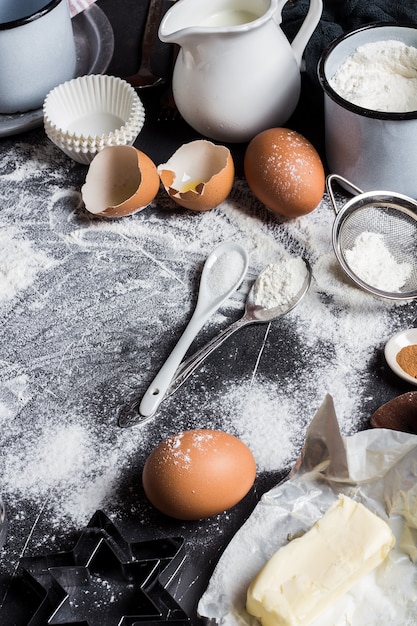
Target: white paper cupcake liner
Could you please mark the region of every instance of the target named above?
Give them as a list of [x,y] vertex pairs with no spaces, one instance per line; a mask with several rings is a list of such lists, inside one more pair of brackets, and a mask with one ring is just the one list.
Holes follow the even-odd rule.
[[47,95],[43,107],[45,131],[50,140],[68,155],[81,163],[89,163],[98,151],[107,146],[122,145],[132,145],[144,124],[145,112],[141,100],[131,85],[119,78],[105,75],[89,75],[80,77],[59,85]]

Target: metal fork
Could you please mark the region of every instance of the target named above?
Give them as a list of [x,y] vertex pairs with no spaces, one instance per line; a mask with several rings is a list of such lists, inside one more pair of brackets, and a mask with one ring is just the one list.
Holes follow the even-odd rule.
[[172,93],[172,89],[168,88],[163,94],[161,98],[160,104],[160,108],[158,117],[158,121],[174,121],[182,117],[181,116],[176,106],[174,98]]
[[[161,97],[160,104],[160,109],[158,117],[158,121],[174,121],[177,119],[182,118],[177,108],[173,94],[172,89],[172,83],[164,92]],[[180,49],[178,45],[174,44],[172,55],[171,80],[172,82],[172,75],[176,60]]]
[[165,82],[164,78],[154,74],[151,65],[151,58],[154,47],[158,37],[158,31],[161,19],[162,13],[163,0],[150,0],[143,35],[141,49],[141,62],[138,71],[134,74],[125,78],[134,88],[138,89],[157,86]]

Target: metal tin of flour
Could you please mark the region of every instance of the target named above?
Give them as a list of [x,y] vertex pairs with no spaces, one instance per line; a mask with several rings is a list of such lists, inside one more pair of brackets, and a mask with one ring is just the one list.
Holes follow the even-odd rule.
[[324,93],[325,135],[326,159],[330,172],[339,174],[352,182],[364,191],[383,189],[404,194],[417,199],[417,111],[401,112],[383,112],[364,108],[351,103],[342,97],[332,88],[330,81],[337,70],[358,47],[367,43],[380,41],[396,40],[417,48],[417,27],[409,24],[375,23],[346,34],[332,42],[321,55],[318,66],[318,77]]

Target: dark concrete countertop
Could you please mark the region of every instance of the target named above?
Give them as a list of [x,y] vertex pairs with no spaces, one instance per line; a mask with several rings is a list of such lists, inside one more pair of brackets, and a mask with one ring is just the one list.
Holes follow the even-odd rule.
[[[417,316],[416,302],[398,306],[357,292],[339,270],[331,248],[330,234],[333,215],[327,195],[314,213],[294,222],[278,219],[253,198],[242,177],[243,144],[231,147],[236,164],[236,184],[228,202],[212,212],[192,215],[169,204],[162,190],[150,207],[133,216],[114,221],[94,218],[84,210],[80,192],[88,167],[72,162],[47,139],[42,127],[0,140],[0,311],[1,315],[0,394],[0,491],[6,503],[9,524],[8,537],[0,555],[0,624],[18,626],[28,623],[40,598],[21,576],[20,558],[50,554],[54,565],[61,551],[71,551],[97,509],[104,511],[128,541],[184,536],[186,559],[169,590],[194,623],[199,623],[195,608],[222,550],[253,509],[262,494],[285,477],[301,451],[305,430],[328,391],[332,395],[345,435],[369,427],[369,416],[383,403],[411,388],[391,373],[383,358],[383,345],[395,331],[412,325]],[[230,237],[248,246],[255,271],[267,260],[271,249],[294,245],[305,252],[313,266],[313,285],[299,309],[274,324],[245,329],[233,336],[186,385],[164,403],[155,418],[143,426],[121,429],[116,421],[122,405],[143,394],[184,329],[194,305],[202,263],[215,245]],[[141,484],[141,470],[149,452],[162,438],[185,428],[213,428],[228,430],[254,448],[259,467],[255,487],[235,508],[210,520],[182,523],[162,516],[147,503]],[[136,0],[98,0],[97,4],[111,20],[115,37],[115,54],[107,73],[124,76],[133,72],[138,64],[138,45],[146,7]],[[182,121],[158,122],[159,92],[143,93],[147,116],[145,127],[134,144],[156,162],[164,162],[179,145],[199,136]],[[308,89],[289,125],[305,134],[323,154],[322,112],[308,114]],[[242,314],[244,303],[235,301],[221,310],[199,334],[190,353]],[[168,68],[169,51],[164,47],[155,61]],[[366,327],[372,335],[369,344],[363,345]]]

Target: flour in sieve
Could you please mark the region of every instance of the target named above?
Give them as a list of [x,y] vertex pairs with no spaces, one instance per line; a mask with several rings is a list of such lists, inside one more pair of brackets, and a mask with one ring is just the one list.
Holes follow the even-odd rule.
[[411,275],[412,271],[412,267],[411,263],[403,262],[401,263],[397,262],[386,245],[382,234],[370,232],[362,232],[355,240],[352,248],[345,251],[346,260],[352,271],[361,279],[370,286],[387,292],[398,293]]

